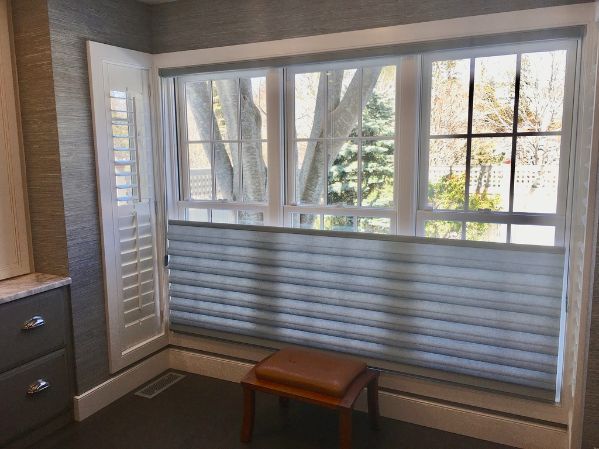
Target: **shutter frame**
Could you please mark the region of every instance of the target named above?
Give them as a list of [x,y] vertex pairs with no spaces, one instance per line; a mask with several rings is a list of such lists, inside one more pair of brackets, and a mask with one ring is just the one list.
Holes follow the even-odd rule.
[[158,225],[163,208],[155,194],[160,183],[158,164],[153,144],[152,105],[150,99],[152,59],[151,55],[88,41],[88,59],[95,141],[98,190],[101,222],[110,372],[114,373],[165,346],[167,342],[164,308],[163,268],[160,262],[165,251],[159,243],[163,234]]

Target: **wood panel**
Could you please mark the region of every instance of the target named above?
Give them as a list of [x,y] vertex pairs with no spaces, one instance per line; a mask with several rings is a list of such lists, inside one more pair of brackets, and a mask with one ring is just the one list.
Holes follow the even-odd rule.
[[0,0],[0,236],[0,280],[30,272],[30,263],[27,216],[26,212],[22,164],[22,153],[20,135],[20,129],[15,91],[16,86],[13,74],[13,58],[10,32],[9,7],[8,0]]

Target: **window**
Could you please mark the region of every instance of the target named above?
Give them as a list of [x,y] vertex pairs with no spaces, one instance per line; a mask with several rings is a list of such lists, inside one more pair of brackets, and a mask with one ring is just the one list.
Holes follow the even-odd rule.
[[[571,40],[554,41],[431,53],[414,56],[312,64],[285,68],[192,75],[176,77],[179,155],[179,219],[246,224],[264,224],[310,229],[391,234],[404,233],[429,237],[549,245],[563,245],[568,181],[576,42]],[[406,161],[419,161],[412,168]],[[420,119],[405,119],[411,114]]]
[[266,87],[266,72],[247,72],[242,74],[222,74],[218,76],[191,76],[178,79],[178,84],[181,124],[179,134],[181,166],[181,195],[183,200],[202,207],[187,210],[187,218],[191,220],[248,224],[263,224],[267,200],[268,159]]
[[316,229],[384,233],[391,233],[394,218],[395,202],[394,198],[396,117],[395,108],[397,60],[362,64],[331,64],[289,69],[286,75],[288,104],[287,108],[289,145],[288,162],[291,166],[291,173],[288,179],[287,204],[285,208],[287,226]]
[[422,117],[420,209],[418,213],[418,227],[421,234],[432,237],[519,243],[550,244],[563,242],[569,149],[569,134],[571,114],[565,101],[571,75],[567,61],[571,44],[563,42],[441,53],[425,56],[423,64],[424,107]]

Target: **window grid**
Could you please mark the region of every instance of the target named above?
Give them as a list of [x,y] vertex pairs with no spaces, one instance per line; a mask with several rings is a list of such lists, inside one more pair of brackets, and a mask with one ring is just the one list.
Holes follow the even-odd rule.
[[[397,88],[399,76],[397,59],[394,61],[377,61],[368,65],[362,64],[355,66],[348,66],[340,68],[328,68],[320,70],[321,76],[327,76],[327,82],[325,83],[324,104],[323,108],[326,116],[323,122],[323,133],[325,137],[315,138],[300,138],[296,137],[295,120],[295,76],[304,73],[317,73],[319,69],[315,68],[311,71],[293,70],[287,73],[288,98],[291,104],[287,111],[289,118],[288,133],[292,136],[291,145],[294,149],[292,160],[293,183],[295,184],[290,200],[287,202],[287,206],[307,207],[320,207],[324,215],[333,208],[340,207],[355,207],[364,208],[364,215],[369,214],[365,212],[374,206],[363,206],[363,147],[365,142],[394,141],[394,160],[397,159],[397,148],[395,142],[398,126],[398,117],[397,108],[394,107],[394,125],[395,133],[369,136],[365,136],[363,130],[364,98],[361,90],[359,101],[359,113],[356,125],[357,136],[337,137],[332,135],[331,111],[329,105],[329,84],[328,79],[330,70],[356,70],[355,76],[359,76],[359,88],[363,90],[364,68],[395,66],[395,99],[398,94]],[[349,206],[328,203],[329,193],[329,186],[328,182],[330,158],[329,145],[334,142],[355,143],[357,150],[357,167],[356,206]],[[325,163],[323,167],[323,204],[300,203],[298,195],[297,176],[297,144],[302,142],[323,142],[326,146],[326,152]],[[395,225],[396,195],[393,194],[393,204],[387,208],[389,218]],[[395,174],[394,179],[394,185],[397,177]]]
[[[282,134],[282,142],[287,142],[285,152],[288,156],[281,167],[280,182],[275,186],[287,200],[273,205],[266,203],[257,204],[216,200],[216,180],[214,165],[214,144],[215,112],[212,107],[210,113],[213,122],[211,140],[189,140],[185,142],[188,152],[188,145],[212,143],[212,156],[211,165],[213,188],[213,200],[209,201],[192,200],[190,196],[179,204],[181,210],[204,209],[212,217],[212,210],[251,211],[261,211],[270,225],[293,226],[293,217],[302,214],[312,214],[319,217],[319,228],[323,228],[325,216],[350,217],[353,221],[353,231],[357,230],[359,217],[376,217],[388,219],[390,223],[390,233],[394,234],[398,233],[399,223],[406,220],[406,216],[413,216],[414,224],[413,232],[404,222],[401,231],[423,236],[424,223],[429,220],[442,220],[457,221],[461,223],[460,237],[465,240],[467,231],[466,226],[472,223],[493,223],[507,227],[506,242],[512,241],[511,231],[512,225],[550,226],[555,228],[556,233],[555,244],[563,244],[565,224],[565,206],[558,200],[557,213],[538,213],[514,212],[514,196],[518,150],[518,138],[553,136],[562,137],[562,153],[569,150],[569,142],[564,142],[570,131],[566,128],[571,125],[571,117],[567,118],[568,109],[565,103],[562,127],[560,131],[541,131],[519,130],[519,105],[521,66],[522,55],[530,52],[564,50],[568,51],[566,83],[573,82],[571,53],[575,44],[572,40],[566,44],[562,41],[554,46],[550,43],[543,43],[545,50],[537,50],[533,43],[531,51],[526,43],[514,49],[497,50],[501,47],[490,48],[489,52],[484,49],[466,50],[471,53],[465,58],[446,57],[449,59],[468,59],[469,63],[467,127],[466,133],[430,134],[430,129],[426,130],[427,140],[440,139],[464,139],[466,147],[464,198],[463,209],[455,210],[429,209],[422,201],[426,191],[425,185],[427,174],[421,170],[429,165],[422,163],[424,158],[428,158],[428,144],[424,145],[420,133],[420,143],[415,150],[417,161],[420,156],[421,165],[419,175],[415,176],[413,191],[416,203],[409,201],[413,206],[413,213],[398,204],[399,199],[409,198],[410,192],[399,191],[398,173],[405,173],[405,169],[398,164],[402,160],[411,160],[401,155],[412,150],[398,146],[400,132],[406,135],[406,130],[399,122],[401,112],[420,109],[420,126],[427,128],[428,119],[423,122],[422,117],[431,111],[424,101],[431,81],[426,79],[427,73],[425,68],[423,79],[420,74],[415,76],[417,87],[415,97],[418,103],[413,100],[408,101],[407,109],[400,95],[400,80],[401,66],[408,57],[402,57],[400,66],[396,58],[394,63],[376,61],[351,65],[347,63],[327,65],[331,69],[322,69],[323,64],[298,68],[271,70],[278,73],[277,80],[281,89],[286,91],[285,96],[280,95],[281,108],[280,125],[284,122],[286,132]],[[297,138],[295,134],[295,75],[303,73],[315,73],[330,70],[356,70],[356,76],[360,76],[360,85],[363,90],[365,68],[384,66],[395,65],[395,134],[375,136],[371,135],[365,136],[363,128],[364,98],[360,95],[360,112],[357,116],[357,135],[344,137],[329,136],[332,124],[329,106],[329,82],[325,82],[324,107],[325,117],[323,121],[324,137],[305,137]],[[329,180],[330,147],[325,148],[325,160],[323,170],[323,199],[317,204],[299,203],[297,167],[297,144],[304,142],[320,142],[329,144],[340,141],[355,144],[357,155],[351,157],[357,157],[357,181],[355,197],[352,205],[336,204],[328,204],[330,191]],[[511,132],[474,132],[474,114],[476,63],[477,58],[488,57],[513,53],[516,57],[516,74],[513,97],[513,120]],[[511,138],[511,158],[509,168],[509,199],[509,207],[504,211],[493,211],[482,209],[471,209],[471,189],[470,182],[474,162],[472,158],[473,150],[473,140],[485,138]],[[385,141],[394,141],[394,158],[393,201],[391,207],[376,207],[364,206],[364,159],[364,147],[368,142]],[[238,145],[241,154],[245,142],[241,133],[242,97],[238,97],[237,106],[238,128],[238,139],[219,139],[218,143]],[[422,55],[412,59],[417,62],[410,70],[417,66],[441,59],[433,53]],[[560,157],[559,184],[563,189],[564,172],[567,180],[568,168],[563,169],[563,161],[569,157]],[[564,96],[564,103],[570,100],[574,89],[567,86]],[[246,142],[269,144],[270,134],[269,139],[251,140]],[[243,170],[239,169],[239,186],[243,189]],[[272,94],[274,87],[267,81],[267,90]],[[267,192],[267,196],[271,201],[278,196]],[[246,75],[235,76],[239,90],[240,79]],[[214,93],[211,88],[211,106],[214,101]],[[415,131],[410,129],[408,133],[414,134]],[[402,94],[407,91],[404,85]],[[269,121],[268,129],[273,128]],[[415,73],[421,71],[418,66]],[[410,72],[407,80],[413,76]],[[269,180],[269,189],[273,188]],[[273,210],[280,210],[280,215]],[[270,121],[274,115],[269,114]],[[287,173],[292,176],[281,176]],[[402,137],[403,141],[411,141]],[[419,87],[424,82],[424,88]],[[274,157],[269,152],[269,158]],[[220,79],[220,74],[215,75]]]
[[[461,223],[461,238],[466,239],[467,223],[489,223],[506,225],[506,242],[512,242],[512,225],[530,225],[534,222],[536,226],[553,226],[555,230],[555,244],[564,244],[565,216],[557,214],[565,212],[565,206],[561,204],[559,192],[557,197],[556,213],[514,212],[514,203],[518,138],[523,137],[564,136],[571,118],[567,116],[568,84],[572,82],[572,66],[567,59],[563,104],[562,128],[558,131],[518,131],[521,82],[521,68],[522,54],[547,51],[566,50],[570,59],[573,52],[571,43],[554,46],[541,43],[542,49],[527,49],[525,43],[524,48],[502,52],[487,54],[482,49],[478,55],[469,56],[468,114],[467,132],[451,134],[430,134],[430,115],[432,106],[429,99],[428,107],[423,108],[422,112],[428,140],[439,139],[467,139],[465,169],[465,192],[463,209],[454,210],[434,209],[428,207],[427,184],[421,181],[428,180],[428,162],[421,163],[420,197],[417,224],[418,235],[424,235],[424,225],[429,220],[447,220]],[[514,53],[516,57],[516,67],[514,83],[514,104],[512,132],[484,133],[473,133],[474,88],[475,76],[475,62],[477,58]],[[470,187],[472,140],[478,138],[501,138],[499,137],[511,138],[511,151],[509,195],[509,211],[495,211],[485,217],[481,212],[487,211],[470,211]],[[560,153],[559,185],[561,190],[567,183],[568,168],[564,151],[569,152],[568,143],[562,141]],[[426,88],[425,95],[430,96],[431,81],[426,79],[422,81]],[[421,162],[428,157],[428,144],[422,146],[426,149],[421,155]],[[430,65],[434,61],[446,60],[442,57],[430,58],[424,63]],[[447,60],[465,59],[457,56],[447,56]],[[427,68],[424,77],[431,76],[430,68]]]
[[[194,215],[192,211],[205,211],[208,221],[213,221],[215,214],[220,211],[229,212],[235,216],[235,223],[241,223],[240,215],[246,212],[265,216],[268,210],[267,201],[261,202],[244,202],[243,166],[242,155],[246,144],[257,144],[262,151],[264,144],[268,145],[269,141],[263,135],[261,139],[244,139],[242,132],[242,104],[241,79],[253,79],[267,76],[265,71],[250,71],[230,76],[230,74],[194,75],[183,77],[177,81],[178,95],[177,114],[181,119],[178,124],[179,130],[179,142],[184,151],[180,156],[181,172],[179,177],[181,184],[181,199],[179,203],[180,214],[183,219],[189,219]],[[210,123],[208,139],[190,139],[188,133],[187,84],[207,82],[209,86],[209,95]],[[237,121],[236,129],[237,139],[221,138],[216,132],[218,126],[215,100],[215,82],[219,80],[231,80],[235,79],[237,94],[235,113]],[[189,158],[191,145],[210,145],[210,178],[211,192],[210,199],[197,199],[192,197],[192,190]],[[239,186],[238,193],[239,197],[234,200],[218,198],[218,183],[216,169],[216,145],[231,145],[231,164],[236,160],[239,165],[235,178]]]

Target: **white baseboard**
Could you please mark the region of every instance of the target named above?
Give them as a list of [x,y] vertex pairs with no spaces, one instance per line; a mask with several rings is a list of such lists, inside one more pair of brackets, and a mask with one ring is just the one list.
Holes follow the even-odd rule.
[[[381,415],[389,418],[524,449],[567,449],[568,433],[566,428],[548,425],[504,415],[464,407],[381,390],[379,396]],[[78,421],[82,420],[166,370],[173,369],[238,383],[253,365],[249,363],[191,351],[181,348],[167,348],[98,386],[75,398],[75,414]],[[356,408],[366,412],[366,399],[364,393],[358,400]]]
[[[449,405],[423,399],[386,392],[380,392],[379,396],[381,415],[390,418],[423,426],[515,447],[526,449],[567,449],[568,433],[566,428],[541,424],[509,416],[505,416],[482,411],[464,408],[457,405]],[[365,410],[365,400],[361,409]]]
[[191,373],[233,382],[239,383],[246,373],[252,368],[253,364],[246,362],[242,362],[211,355],[207,355],[182,349],[171,348],[169,351],[170,368]]
[[74,413],[76,421],[81,421],[85,419],[111,403],[115,401],[161,373],[169,369],[169,349],[166,349],[134,365],[128,369],[80,395],[74,397]]

